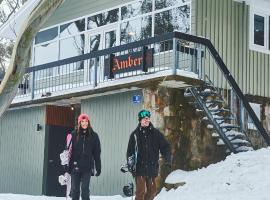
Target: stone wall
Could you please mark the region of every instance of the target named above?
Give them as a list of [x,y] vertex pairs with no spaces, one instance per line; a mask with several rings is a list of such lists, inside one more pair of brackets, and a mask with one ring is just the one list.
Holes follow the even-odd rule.
[[[150,110],[152,114],[151,120],[157,129],[158,128],[164,134],[170,143],[173,157],[172,170],[178,169],[187,170],[192,170],[200,168],[219,161],[225,158],[225,152],[224,147],[216,146],[216,139],[211,136],[210,130],[206,128],[206,124],[201,119],[200,113],[196,113],[194,106],[189,105],[184,96],[184,90],[164,87],[153,87],[155,86],[143,89],[144,105],[145,108]],[[159,189],[164,184],[164,179],[169,172],[163,167],[161,159],[160,175],[158,179],[158,185]]]

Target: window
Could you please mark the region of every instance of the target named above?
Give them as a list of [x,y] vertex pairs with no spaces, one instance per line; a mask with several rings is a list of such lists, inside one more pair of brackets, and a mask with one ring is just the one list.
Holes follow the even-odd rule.
[[155,0],[155,8],[156,10],[165,8],[174,6],[180,3],[179,2],[183,3],[190,2],[192,1],[190,0]]
[[135,19],[125,22],[124,21],[121,25],[121,44],[125,44],[131,42],[140,40],[145,39],[149,37],[151,37],[152,21],[152,17],[150,16],[146,16],[148,17],[144,17]]
[[[60,59],[63,59],[81,55],[84,54],[85,37],[82,33],[81,35],[79,35],[60,40]],[[60,74],[63,74],[68,72],[75,71],[79,69],[83,69],[84,67],[84,62],[82,61],[80,61],[75,64],[75,65],[67,67],[68,66],[61,67],[59,71]]]
[[118,21],[119,17],[119,9],[117,8],[118,9],[111,10],[107,12],[102,13],[92,16],[88,18],[88,23],[87,28],[88,30],[103,26],[113,23]]
[[264,39],[265,41],[264,34],[264,17],[258,15],[254,15],[254,44],[264,46]]
[[155,35],[159,35],[167,32],[178,31],[185,33],[189,33],[190,31],[190,5],[186,5],[184,6],[179,7],[169,10],[165,11],[155,14],[155,29],[154,33]]
[[150,0],[145,0],[141,1],[138,1],[128,5],[121,8],[121,18],[122,20],[131,18],[132,17],[136,17],[136,16],[151,12],[152,10],[152,1]]
[[[260,121],[261,118],[261,105],[256,103],[249,103],[251,107]],[[252,119],[251,121],[251,119],[249,115],[248,117],[248,129],[251,129],[256,130],[255,124],[254,126]]]
[[[141,40],[168,32],[177,31],[186,33],[190,33],[191,23],[191,0],[138,0],[123,4],[113,8],[88,15],[72,21],[62,23],[57,26],[40,31],[37,35],[35,39],[32,63],[37,65],[81,55],[87,52],[92,52],[122,44],[126,44],[132,42]],[[58,75],[64,73],[68,73],[66,68],[58,70],[49,70],[44,73],[40,73],[40,77]],[[266,30],[261,28],[262,24],[269,21],[261,18],[259,16],[256,19],[256,25],[259,29],[258,35],[262,35],[262,31]],[[70,71],[70,72],[84,68],[84,62],[79,62]],[[164,50],[169,50],[173,47],[171,42],[164,42],[164,45],[160,47]],[[263,35],[256,43],[261,44],[266,37]]]
[[270,12],[268,11],[264,11],[260,9],[251,8],[250,17],[250,49],[252,50],[259,51],[265,53],[270,53]]
[[77,34],[85,30],[85,19],[80,19],[82,20],[76,20],[78,21],[68,23],[60,26],[60,37],[70,36],[76,34]]
[[55,39],[58,35],[58,27],[55,27],[53,28],[39,32],[35,38],[35,44],[37,44],[49,41]]
[[59,60],[58,59],[58,46],[57,42],[50,42],[52,43],[43,44],[35,47],[34,51],[35,57],[34,61],[34,65],[39,65],[55,61]]

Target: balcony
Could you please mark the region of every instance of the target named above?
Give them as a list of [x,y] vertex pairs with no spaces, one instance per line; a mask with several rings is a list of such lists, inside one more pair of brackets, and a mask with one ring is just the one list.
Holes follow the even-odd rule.
[[27,69],[22,82],[19,86],[17,94],[12,104],[22,104],[35,101],[41,102],[58,99],[97,93],[130,87],[138,87],[147,82],[154,80],[163,80],[166,76],[167,84],[175,84],[167,80],[177,80],[178,87],[185,87],[201,79],[202,65],[202,60],[204,52],[200,44],[178,38],[177,33],[167,33],[167,34],[119,46],[97,51],[66,59],[33,67]]
[[[203,85],[211,83],[211,88],[215,88],[215,96],[212,100],[217,98],[222,99],[223,105],[226,109],[230,111],[229,121],[234,120],[238,125],[233,127],[239,128],[241,132],[247,132],[246,119],[250,118],[254,124],[258,133],[258,137],[262,137],[266,144],[270,146],[270,138],[252,109],[249,104],[245,96],[225,64],[212,44],[208,39],[177,32],[174,32],[156,37],[89,53],[59,61],[32,67],[27,69],[22,82],[19,86],[17,95],[13,102],[13,106],[35,104],[47,102],[55,102],[63,100],[72,100],[73,97],[79,97],[101,94],[108,92],[121,91],[159,85],[172,88],[189,88],[193,93],[199,89],[203,89]],[[211,117],[207,107],[208,103],[200,104],[204,113],[208,113],[211,120],[215,122],[215,116]],[[207,90],[202,90],[200,94],[209,93]],[[198,97],[196,104],[201,102]],[[223,135],[224,140],[226,144],[226,136]],[[217,122],[215,128],[219,130]],[[232,145],[231,151],[235,152]]]

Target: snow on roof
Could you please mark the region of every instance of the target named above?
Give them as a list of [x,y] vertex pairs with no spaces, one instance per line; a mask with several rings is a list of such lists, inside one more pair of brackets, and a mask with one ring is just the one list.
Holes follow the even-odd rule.
[[7,22],[0,27],[0,38],[15,39],[16,39],[17,35],[19,32],[23,24],[35,7],[39,2],[41,0],[28,0],[18,11],[11,16]]

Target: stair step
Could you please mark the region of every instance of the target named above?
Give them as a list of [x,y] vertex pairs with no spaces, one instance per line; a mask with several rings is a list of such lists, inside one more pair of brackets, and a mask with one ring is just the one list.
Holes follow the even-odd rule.
[[192,93],[188,92],[185,92],[184,95],[184,97],[193,97]]
[[188,102],[189,105],[194,105],[194,106],[198,105],[198,103],[194,101],[192,102]]
[[221,108],[219,109],[211,110],[211,113],[214,115],[227,112],[228,114],[230,111],[230,109]]
[[224,141],[221,139],[220,138],[217,142],[217,145],[222,146],[220,145],[225,145]]
[[204,97],[213,96],[217,95],[217,92],[209,89],[205,89],[205,90],[199,92],[199,95]]
[[213,129],[215,127],[211,124],[208,124],[207,127],[209,129]]
[[213,132],[212,135],[212,137],[219,137],[219,134],[215,132]]
[[245,137],[246,135],[244,133],[233,130],[232,130],[225,132],[225,134],[227,137],[232,136],[238,136]]
[[248,146],[239,146],[239,147],[235,149],[237,150],[235,151],[240,152],[253,151],[254,149],[252,147]]
[[204,112],[204,110],[198,109],[196,109],[196,112]]
[[221,126],[222,130],[225,132],[229,131],[233,129],[238,129],[241,127],[237,125],[227,125],[225,126]]
[[206,100],[205,104],[206,103],[224,103],[224,101],[223,100],[215,99],[213,100]]
[[250,142],[246,141],[248,140],[238,139],[233,139],[235,140],[231,140],[231,143],[235,144],[239,144],[250,145]]

